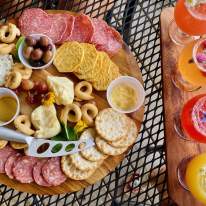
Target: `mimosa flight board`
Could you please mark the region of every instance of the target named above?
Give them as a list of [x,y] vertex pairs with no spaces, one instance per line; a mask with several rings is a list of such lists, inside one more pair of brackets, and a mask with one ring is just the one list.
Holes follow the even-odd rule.
[[[134,57],[118,32],[101,19],[93,19],[83,14],[76,14],[64,11],[44,11],[40,9],[28,9],[23,12],[19,19],[13,19],[4,25],[4,35],[7,30],[15,32],[15,40],[2,39],[0,27],[0,47],[3,46],[3,55],[7,65],[12,64],[12,69],[8,67],[6,71],[5,79],[1,76],[0,85],[14,91],[18,95],[20,106],[20,112],[14,121],[9,127],[30,136],[62,141],[67,140],[75,141],[82,138],[86,141],[90,137],[96,145],[91,148],[69,156],[40,159],[26,156],[25,152],[27,145],[0,140],[0,157],[4,165],[0,170],[0,183],[4,184],[19,191],[37,194],[47,194],[52,195],[72,192],[80,190],[100,180],[117,167],[136,140],[143,120],[144,112],[144,90],[142,86],[143,82],[140,70]],[[111,102],[107,101],[109,93],[106,95],[107,87],[115,80],[120,80],[122,76],[128,78],[131,84],[124,83],[122,87],[120,83],[116,90],[120,89],[120,96],[114,95],[111,91]],[[112,104],[120,110],[131,111],[126,113],[113,109]],[[10,114],[5,113],[5,120],[10,119]],[[53,151],[54,153],[60,148],[56,147]],[[112,134],[115,127],[115,135]]]
[[168,190],[170,198],[178,205],[197,206],[204,205],[199,202],[187,191],[182,188],[179,184],[177,177],[177,168],[180,162],[186,157],[201,153],[206,151],[206,145],[199,143],[195,142],[195,143],[187,141],[180,139],[175,131],[173,123],[175,115],[182,109],[184,104],[190,99],[196,95],[206,93],[206,89],[204,86],[199,90],[195,92],[185,92],[176,88],[172,82],[172,76],[174,71],[177,70],[178,60],[182,48],[175,45],[170,39],[168,34],[168,30],[170,22],[174,19],[174,8],[167,8],[162,11],[161,16],[161,37],[162,59],[163,86],[164,112],[165,129],[166,147],[167,164],[168,178]]

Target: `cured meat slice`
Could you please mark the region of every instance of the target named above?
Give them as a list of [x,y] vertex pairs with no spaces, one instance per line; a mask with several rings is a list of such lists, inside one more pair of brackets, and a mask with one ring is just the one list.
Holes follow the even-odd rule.
[[82,14],[76,17],[75,16],[74,26],[71,37],[68,39],[71,41],[75,41],[87,43],[90,42],[94,32],[94,29],[92,21],[87,15]]
[[42,168],[42,173],[45,180],[50,184],[54,186],[57,186],[61,184],[66,181],[67,178],[66,177],[62,171],[61,168],[60,157],[53,157],[46,162]]
[[8,145],[4,147],[5,148],[0,149],[0,173],[5,173],[5,164],[7,160],[9,157],[10,156],[15,153],[15,150]]
[[67,28],[62,37],[61,38],[60,42],[58,43],[63,43],[68,40],[69,40],[70,37],[72,33],[74,26],[75,17],[69,14],[64,14],[67,19]]
[[113,55],[118,52],[119,49],[122,48],[123,41],[119,33],[113,28],[109,26],[108,26],[106,22],[100,19],[93,19],[94,31],[94,35],[92,36],[91,43],[95,44],[97,49],[101,51],[104,51],[111,55]]
[[8,177],[12,179],[14,178],[13,174],[13,170],[14,164],[18,159],[20,156],[21,158],[21,154],[19,153],[15,153],[10,156],[9,157],[6,162],[5,165],[5,171]]
[[33,176],[33,168],[34,166],[38,160],[37,158],[28,156],[24,156],[19,158],[16,164],[13,168],[13,174],[16,180],[20,181],[22,183],[30,183],[34,181]]
[[47,187],[51,186],[44,178],[42,174],[42,168],[44,164],[49,160],[47,159],[42,159],[40,160],[34,165],[33,170],[33,176],[34,180],[38,185]]
[[22,34],[26,36],[31,34],[38,33],[45,34],[46,36],[50,32],[51,28],[53,22],[51,21],[54,19],[49,18],[49,15],[41,9],[37,8],[30,8],[32,9],[28,9],[24,10],[22,14],[19,19],[19,27]]
[[48,36],[52,39],[53,43],[57,43],[60,42],[60,41],[64,35],[64,34],[67,30],[67,22],[68,18],[67,15],[63,14],[53,14],[49,15],[49,16],[53,23],[52,24],[50,32],[49,31]]

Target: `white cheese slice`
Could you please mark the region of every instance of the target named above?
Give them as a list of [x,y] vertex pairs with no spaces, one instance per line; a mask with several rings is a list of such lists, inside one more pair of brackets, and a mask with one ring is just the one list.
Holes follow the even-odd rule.
[[61,127],[59,122],[57,118],[56,111],[54,105],[47,106],[43,105],[41,105],[34,110],[31,115],[31,120],[34,127],[36,128],[35,137],[42,138],[50,138],[56,135],[61,131]]
[[47,78],[47,82],[49,89],[49,90],[53,92],[55,96],[55,100],[56,104],[61,105],[67,105],[72,103],[74,99],[74,85],[72,81],[65,77],[49,76]]
[[5,83],[5,79],[7,74],[11,71],[13,63],[13,60],[11,55],[0,55],[0,86],[3,86]]

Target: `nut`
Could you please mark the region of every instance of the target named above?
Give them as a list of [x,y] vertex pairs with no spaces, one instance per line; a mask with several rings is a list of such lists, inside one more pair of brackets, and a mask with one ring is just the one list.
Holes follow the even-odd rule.
[[45,47],[47,47],[49,43],[49,41],[47,37],[43,36],[42,36],[39,41],[40,46]]
[[21,83],[21,87],[23,89],[21,90],[28,91],[32,89],[33,89],[34,85],[34,82],[30,80],[23,79]]

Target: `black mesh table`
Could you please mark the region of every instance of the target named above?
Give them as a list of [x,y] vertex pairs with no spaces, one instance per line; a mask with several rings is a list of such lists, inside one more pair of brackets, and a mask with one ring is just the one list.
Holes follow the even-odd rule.
[[[101,181],[83,190],[76,193],[53,196],[38,196],[19,192],[0,184],[0,206],[26,205],[43,206],[43,205],[60,206],[66,205],[83,206],[115,205],[128,206],[133,205],[137,206],[150,205],[168,205],[168,201],[165,164],[163,112],[162,91],[161,59],[160,50],[160,33],[159,16],[163,8],[173,5],[174,1],[164,0],[58,0],[38,0],[0,0],[0,18],[3,23],[9,18],[14,18],[21,14],[23,9],[31,7],[39,7],[45,9],[60,9],[71,10],[77,12],[83,12],[93,17],[102,17],[122,34],[125,41],[130,47],[138,62],[142,72],[146,94],[146,108],[144,120],[141,130],[139,134],[139,139],[127,155],[123,162],[111,173]],[[135,194],[131,191],[125,192],[124,189],[126,184],[133,173],[140,174],[138,189]]]

